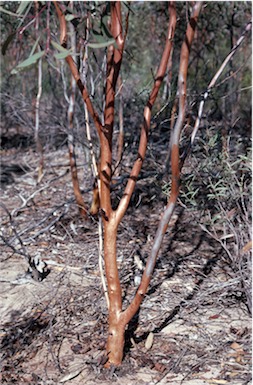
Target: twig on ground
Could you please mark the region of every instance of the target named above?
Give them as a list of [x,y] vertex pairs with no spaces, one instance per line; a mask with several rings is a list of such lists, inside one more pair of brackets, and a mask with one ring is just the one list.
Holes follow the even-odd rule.
[[[7,214],[9,218],[9,222],[12,230],[15,235],[15,240],[16,238],[19,242],[22,250],[22,254],[27,260],[30,265],[30,260],[31,258],[26,250],[22,240],[16,229],[16,227],[11,214],[7,208],[4,204],[0,202],[0,205],[4,210]],[[11,242],[6,240],[5,239],[1,234],[1,238],[4,240],[7,245],[11,247],[13,251],[16,251],[16,248],[11,246]]]
[[[20,236],[21,236],[28,232],[33,230],[35,227],[39,227],[41,225],[46,221],[48,220],[48,219],[51,215],[55,215],[54,213],[58,210],[65,205],[68,205],[74,202],[74,198],[72,198],[67,201],[61,204],[56,207],[55,207],[41,220],[37,223],[33,224],[22,230],[17,234]],[[16,237],[10,239],[11,244],[15,239]],[[52,224],[51,225],[52,227]]]
[[[49,223],[49,225],[35,233],[34,235],[29,237],[28,239],[24,239],[24,241],[25,243],[35,239],[40,235],[48,231],[55,223],[59,222],[68,211],[69,209],[69,205],[65,204],[65,208],[63,212],[61,213],[54,219]],[[43,219],[47,220],[49,216],[45,217],[47,218],[45,218]],[[53,215],[55,215],[55,211],[57,210],[54,210]]]
[[188,350],[190,349],[188,347],[184,349],[179,356],[174,364],[167,370],[165,370],[165,371],[162,375],[157,382],[154,383],[154,385],[156,385],[160,383],[170,372],[173,372],[180,363]]
[[25,253],[19,250],[15,247],[1,234],[0,233],[0,237],[6,245],[7,246],[12,249],[13,252],[15,253],[23,256],[26,257]]
[[[43,261],[41,261],[39,257],[35,255],[36,256],[31,256],[27,251],[21,238],[17,231],[11,214],[4,204],[0,202],[1,207],[4,209],[8,216],[10,222],[11,228],[15,235],[15,238],[18,239],[19,243],[20,243],[23,255],[28,263],[29,267],[29,269],[33,278],[37,281],[41,281],[48,275],[50,271],[47,267],[47,264]],[[13,251],[16,248],[12,247],[11,247]],[[9,241],[7,241],[6,244],[9,245]],[[4,239],[2,236],[0,237]]]
[[20,207],[16,208],[11,212],[11,216],[14,216],[18,214],[23,208],[27,207],[28,202],[34,198],[37,194],[46,189],[55,181],[65,176],[68,172],[68,170],[62,174],[50,180],[46,185],[35,191],[27,198],[25,199],[22,195],[18,193],[19,198],[21,199],[23,203],[22,204]]

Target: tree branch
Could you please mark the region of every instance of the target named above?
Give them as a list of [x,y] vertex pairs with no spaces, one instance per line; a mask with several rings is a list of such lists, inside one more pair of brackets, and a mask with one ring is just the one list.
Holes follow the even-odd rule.
[[176,23],[176,10],[174,2],[171,1],[169,4],[169,11],[170,17],[166,42],[162,57],[155,79],[154,83],[153,88],[150,94],[149,99],[144,109],[144,118],[143,123],[141,127],[141,132],[137,158],[134,164],[125,190],[118,207],[116,213],[117,222],[119,223],[123,217],[126,211],[136,184],[137,180],[139,174],[145,157],[146,151],[151,118],[151,114],[152,108],[156,99],[165,74],[172,47]]
[[199,128],[200,122],[202,116],[204,104],[209,95],[211,90],[222,73],[224,69],[233,56],[236,52],[239,47],[252,27],[252,21],[250,21],[246,26],[243,33],[242,34],[235,44],[230,52],[224,60],[220,67],[216,73],[213,77],[207,88],[206,92],[204,94],[203,99],[200,103],[198,111],[198,114],[191,137],[191,146],[192,146]]
[[138,309],[148,288],[162,242],[165,233],[174,210],[179,192],[179,177],[180,173],[179,160],[179,143],[180,135],[183,125],[185,116],[186,94],[187,75],[190,50],[194,35],[198,16],[201,8],[202,2],[195,2],[190,20],[188,24],[184,41],[182,45],[181,51],[178,83],[179,105],[179,111],[177,120],[172,133],[171,147],[172,149],[171,153],[172,183],[170,197],[159,224],[155,237],[152,249],[145,268],[140,285],[132,302],[123,314],[127,322],[131,319]]
[[[80,91],[83,99],[87,106],[89,113],[92,117],[95,125],[98,132],[99,137],[101,136],[102,128],[102,124],[99,118],[98,114],[95,110],[91,101],[87,90],[81,80],[79,72],[75,63],[71,55],[70,55],[65,58],[68,65]],[[56,0],[53,0],[60,23],[60,42],[63,48],[67,48],[67,29],[65,17]]]
[[107,52],[107,67],[106,90],[105,100],[104,121],[104,127],[100,138],[101,142],[101,171],[100,175],[101,179],[101,207],[106,218],[110,218],[112,212],[110,192],[110,188],[112,172],[112,140],[114,121],[114,110],[116,86],[121,66],[126,35],[123,38],[122,29],[121,2],[117,1],[118,2],[111,2],[111,33],[115,40],[117,48],[113,45],[109,46]]

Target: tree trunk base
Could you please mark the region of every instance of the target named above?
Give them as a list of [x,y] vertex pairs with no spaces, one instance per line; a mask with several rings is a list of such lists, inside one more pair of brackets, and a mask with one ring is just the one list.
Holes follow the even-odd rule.
[[109,325],[109,333],[108,337],[106,350],[108,359],[104,366],[105,368],[109,368],[113,366],[116,367],[120,366],[122,363],[124,351],[125,337],[125,325],[122,326],[119,321],[118,323],[114,321],[112,325]]

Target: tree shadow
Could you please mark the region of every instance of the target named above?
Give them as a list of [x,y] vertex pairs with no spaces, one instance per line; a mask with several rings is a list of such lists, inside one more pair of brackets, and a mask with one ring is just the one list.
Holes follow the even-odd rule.
[[49,327],[50,323],[55,321],[51,320],[49,316],[43,312],[23,317],[19,311],[13,311],[12,317],[12,321],[11,326],[5,325],[7,331],[2,338],[0,347],[3,354],[3,359],[9,358],[14,356],[18,351],[23,351],[31,345],[34,339],[36,339],[41,332]]
[[[190,224],[188,219],[185,223],[183,219],[185,208],[180,208],[177,213],[178,217],[169,236],[168,243],[164,243],[158,259],[156,263],[156,269],[163,268],[168,262],[167,255],[174,255],[169,262],[169,267],[165,275],[156,283],[152,285],[152,279],[151,282],[151,286],[145,296],[149,296],[157,292],[164,281],[172,278],[179,270],[181,265],[197,252],[205,241],[213,250],[217,249],[217,243],[212,239],[202,230],[196,231],[195,234],[194,240],[191,241],[193,232],[192,223]],[[187,296],[181,300],[179,304],[172,309],[164,320],[152,330],[150,330],[137,337],[135,334],[139,323],[140,308],[128,325],[125,335],[125,343],[124,354],[126,355],[130,350],[134,343],[139,343],[146,340],[147,337],[150,332],[158,333],[173,321],[176,315],[180,312],[182,308],[187,306],[192,299],[196,296],[199,291],[201,285],[212,271],[217,262],[220,258],[221,253],[221,249],[215,252],[213,257],[206,261],[196,279],[195,286]],[[174,243],[177,247],[179,243],[182,244],[182,249],[184,249],[184,244],[188,250],[178,255],[174,251]],[[145,258],[141,258],[142,244],[137,252],[145,266]],[[125,284],[127,285],[125,293],[127,293],[128,289],[131,284],[130,280]],[[143,236],[143,226],[138,225],[136,230],[142,231]],[[193,245],[192,246],[189,251],[189,244]],[[133,271],[135,267],[133,262]]]
[[[164,320],[152,330],[150,330],[137,337],[135,333],[139,323],[139,315],[140,309],[130,322],[126,331],[125,338],[126,343],[125,346],[125,354],[130,351],[130,349],[132,346],[132,340],[137,344],[146,340],[150,332],[157,333],[161,332],[162,330],[172,322],[176,315],[180,313],[181,309],[187,306],[192,299],[196,296],[200,289],[200,287],[210,274],[220,258],[222,250],[221,248],[216,252],[215,256],[208,260],[204,265],[201,272],[199,273],[199,277],[196,282],[194,288],[188,293],[186,297],[181,300],[179,304],[172,309]],[[201,238],[205,238],[202,236],[199,241],[192,251],[180,259],[178,266],[186,256],[190,255],[194,251],[196,251],[201,244],[203,240]],[[150,289],[149,294],[153,293],[161,284],[164,280],[154,288]],[[166,279],[170,278],[174,275],[176,271],[176,266],[174,271],[166,277]]]
[[[178,256],[171,261],[171,269],[169,269],[163,280],[161,280],[156,284],[151,287],[147,293],[147,295],[154,294],[164,281],[165,280],[170,278],[174,276],[178,272],[181,265],[185,260],[199,250],[203,242],[207,240],[206,233],[201,229],[197,242],[192,249],[183,255]],[[156,265],[156,269],[160,263],[162,265],[164,264],[164,260],[168,254],[173,252],[173,243],[176,242],[185,242],[185,243],[189,242],[189,237],[187,234],[187,224],[183,225],[181,221],[184,213],[183,207],[179,212],[177,220],[173,228],[173,234],[171,234],[170,240],[168,244],[164,248],[159,259],[157,260]]]

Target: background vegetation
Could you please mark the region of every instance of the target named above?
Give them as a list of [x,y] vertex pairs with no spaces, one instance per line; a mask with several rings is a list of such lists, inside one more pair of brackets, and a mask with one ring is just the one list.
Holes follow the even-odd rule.
[[[179,206],[185,210],[188,216],[194,217],[200,229],[210,236],[221,250],[221,260],[229,271],[228,275],[231,285],[223,287],[222,300],[237,301],[251,313],[251,207],[251,156],[252,94],[251,41],[250,36],[242,45],[231,61],[206,102],[201,126],[192,151],[183,168]],[[6,164],[4,159],[5,151],[13,147],[24,149],[28,147],[34,149],[35,101],[38,90],[38,63],[17,71],[17,66],[28,58],[35,45],[37,35],[32,21],[35,14],[35,8],[32,2],[20,12],[20,18],[10,14],[17,12],[18,2],[2,2],[0,15],[1,41],[1,142],[2,160],[1,177],[3,190],[11,182],[5,171]],[[164,45],[168,20],[167,2],[135,2],[123,4],[124,14],[130,8],[129,24],[121,75],[123,86],[116,99],[116,107],[119,107],[120,94],[123,98],[124,150],[121,164],[122,176],[121,183],[115,187],[114,206],[118,204],[118,192],[122,191],[129,165],[136,153],[144,106],[153,84],[154,77]],[[251,2],[205,2],[199,18],[197,30],[190,57],[187,98],[187,117],[181,140],[181,154],[184,150],[196,120],[199,103],[212,77],[241,34],[251,17],[252,7]],[[138,187],[129,210],[130,218],[135,215],[137,206],[147,210],[147,201],[152,205],[153,196],[161,197],[156,207],[163,207],[170,190],[170,169],[165,167],[170,137],[171,112],[176,97],[178,68],[181,45],[190,12],[190,2],[177,2],[178,19],[174,42],[173,59],[155,106],[151,126],[151,132],[147,158],[141,180],[153,175],[147,196],[142,182]],[[54,8],[41,0],[39,4],[39,21],[40,49],[46,51],[42,61],[42,96],[40,106],[40,124],[39,135],[45,154],[60,149],[67,152],[68,122],[68,97],[70,93],[70,73],[64,60],[57,59],[57,51],[49,40],[59,41],[59,27]],[[107,22],[106,2],[83,2],[75,1],[72,22],[78,31],[77,46],[81,51],[85,40],[86,15],[91,14],[90,42],[99,42],[97,34],[103,33],[103,39],[108,38],[102,27],[102,21]],[[78,172],[82,191],[88,179],[91,186],[93,181],[88,140],[85,133],[85,117],[82,98],[77,93],[73,134],[79,156],[85,167]],[[105,48],[88,48],[89,58],[86,76],[87,86],[97,110],[102,113],[105,70]],[[93,126],[92,139],[97,155],[99,151],[97,134]],[[116,114],[115,143],[119,129],[119,116]],[[5,240],[8,232],[4,233]]]

